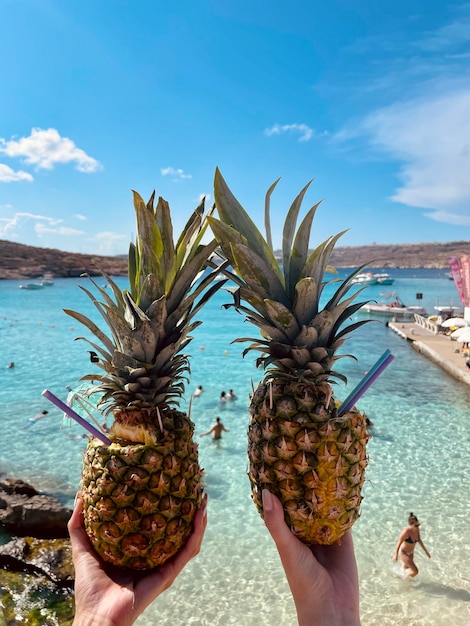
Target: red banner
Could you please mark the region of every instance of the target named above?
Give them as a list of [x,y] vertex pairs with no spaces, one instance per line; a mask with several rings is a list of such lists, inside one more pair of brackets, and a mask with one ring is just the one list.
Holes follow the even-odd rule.
[[462,281],[463,285],[463,298],[462,302],[465,307],[470,307],[470,258],[467,256],[461,256],[460,260]]
[[449,257],[448,259],[453,279],[457,289],[461,302],[465,307],[465,298],[463,282],[462,278],[461,265],[459,259],[456,257]]

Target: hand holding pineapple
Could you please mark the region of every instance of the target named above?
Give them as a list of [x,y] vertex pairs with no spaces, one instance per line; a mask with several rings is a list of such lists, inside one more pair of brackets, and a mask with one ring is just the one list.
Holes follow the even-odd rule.
[[199,553],[207,523],[206,508],[206,496],[203,501],[203,506],[195,515],[193,532],[183,549],[172,559],[160,567],[144,574],[118,568],[103,563],[92,547],[84,527],[82,498],[78,497],[68,526],[72,547],[72,551],[75,569],[75,611],[74,626],[131,626],[148,605],[158,596],[172,585],[176,578],[189,561]]
[[[199,553],[207,522],[205,497],[201,508],[194,518],[194,531],[183,549],[173,559],[149,573],[138,573],[105,564],[93,549],[85,530],[83,519],[83,503],[80,495],[77,499],[73,514],[68,524],[75,568],[75,611],[74,626],[131,626],[143,611],[164,591],[169,588],[189,561]],[[359,594],[356,564],[351,534],[347,533],[339,544],[332,546],[318,546],[309,548],[296,538],[284,521],[282,506],[277,498],[265,490],[263,494],[264,517],[266,525],[277,547],[295,603],[299,626],[359,626]]]
[[297,613],[299,626],[360,626],[359,607],[359,587],[357,569],[351,532],[346,533],[339,543],[329,546],[307,546],[295,537],[285,522],[282,506],[278,498],[265,489],[262,494],[264,521],[276,545],[293,597]]

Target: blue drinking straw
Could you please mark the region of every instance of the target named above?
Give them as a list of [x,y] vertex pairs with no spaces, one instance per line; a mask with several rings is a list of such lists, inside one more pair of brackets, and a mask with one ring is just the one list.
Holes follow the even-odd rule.
[[341,405],[338,410],[338,415],[341,416],[352,408],[357,401],[367,390],[386,368],[394,358],[389,349],[387,349],[371,369],[357,385]]
[[43,396],[54,404],[65,413],[102,442],[107,445],[111,445],[112,441],[105,436],[102,432],[94,427],[77,413],[69,406],[52,393],[50,390],[47,389],[42,392]]

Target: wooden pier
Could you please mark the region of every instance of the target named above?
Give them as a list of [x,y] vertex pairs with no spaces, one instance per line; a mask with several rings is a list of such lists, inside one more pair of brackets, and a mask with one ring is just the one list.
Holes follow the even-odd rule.
[[434,362],[455,378],[470,386],[470,369],[466,364],[469,355],[462,348],[462,344],[452,339],[447,335],[440,331],[436,324],[420,316],[416,315],[414,321],[392,321],[387,323],[389,327],[410,343],[411,347],[425,356]]

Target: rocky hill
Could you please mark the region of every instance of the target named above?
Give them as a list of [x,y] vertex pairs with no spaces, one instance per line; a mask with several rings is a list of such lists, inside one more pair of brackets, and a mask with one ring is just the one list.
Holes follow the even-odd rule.
[[50,274],[54,277],[76,277],[86,272],[91,275],[99,275],[98,266],[107,273],[111,275],[127,275],[127,258],[76,254],[53,249],[34,247],[3,240],[0,240],[0,279],[34,279],[39,278],[45,274]]
[[356,247],[339,247],[335,249],[331,257],[331,264],[336,267],[356,267],[366,263],[371,267],[380,268],[449,268],[448,257],[455,256],[470,255],[470,241],[463,241],[440,243],[423,243],[379,245],[372,245]]
[[[49,273],[56,277],[76,277],[85,272],[91,275],[99,275],[98,267],[111,275],[127,275],[127,257],[106,257],[94,255],[87,255],[65,252],[60,250],[34,247],[3,240],[0,243],[0,279],[35,279]],[[351,247],[337,247],[331,257],[331,264],[337,267],[356,267],[366,263],[371,267],[390,268],[448,268],[448,256],[459,256],[470,253],[470,241],[456,241],[458,242],[385,245],[375,245]],[[280,259],[282,254],[277,251],[276,256]]]

